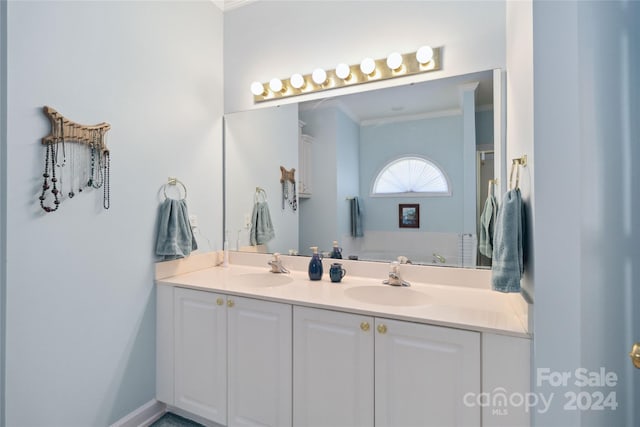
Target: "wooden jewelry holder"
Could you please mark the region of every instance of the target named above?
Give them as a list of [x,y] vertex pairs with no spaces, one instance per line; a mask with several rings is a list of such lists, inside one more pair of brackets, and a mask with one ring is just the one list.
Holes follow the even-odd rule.
[[280,165],[281,175],[280,182],[283,183],[286,181],[290,182],[294,184],[295,184],[295,168],[290,169],[292,170],[288,170],[284,167]]
[[[38,198],[41,208],[48,213],[56,211],[61,203],[63,195],[61,178],[56,177],[56,169],[66,164],[66,151],[64,147],[64,143],[80,143],[88,146],[91,153],[90,161],[91,175],[86,184],[81,181],[77,187],[74,186],[74,164],[75,160],[73,154],[71,160],[72,166],[71,185],[68,197],[73,198],[75,194],[74,187],[80,192],[85,188],[98,188],[103,187],[104,191],[103,202],[103,207],[108,210],[110,206],[110,153],[105,143],[105,134],[112,127],[107,123],[101,123],[90,126],[80,124],[68,119],[54,109],[44,105],[43,110],[45,115],[49,118],[51,125],[51,130],[49,134],[42,138],[42,144],[46,146],[42,191]],[[62,165],[56,164],[58,152],[57,145],[61,145],[64,157]],[[100,171],[98,173],[99,179],[94,180],[94,168],[97,164]],[[53,198],[53,204],[47,204],[47,190],[51,194],[50,198]]]
[[63,142],[73,142],[87,144],[87,145],[96,144],[96,148],[104,152],[109,150],[105,144],[104,134],[112,127],[107,123],[102,123],[90,126],[79,124],[65,117],[56,110],[48,106],[44,106],[43,110],[45,114],[49,119],[51,123],[51,130],[50,134],[42,138],[42,143],[45,144]]

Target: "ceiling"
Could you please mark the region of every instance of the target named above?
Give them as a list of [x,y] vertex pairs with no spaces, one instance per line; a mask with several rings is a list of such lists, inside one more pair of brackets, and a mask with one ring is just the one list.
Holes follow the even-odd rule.
[[321,107],[334,106],[340,108],[354,120],[361,123],[368,121],[418,115],[433,114],[461,109],[461,87],[472,82],[478,82],[478,87],[476,93],[476,108],[488,108],[493,105],[493,71],[487,71],[475,73],[384,89],[375,90],[305,102],[300,104],[300,110],[314,109]]

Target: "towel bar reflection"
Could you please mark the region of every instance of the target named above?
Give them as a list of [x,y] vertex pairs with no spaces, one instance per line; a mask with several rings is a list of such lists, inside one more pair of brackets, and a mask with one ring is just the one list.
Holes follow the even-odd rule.
[[186,199],[187,195],[187,190],[185,185],[181,181],[174,177],[169,177],[168,180],[167,185],[166,183],[163,187],[163,191],[165,198],[169,198],[167,194],[167,186],[175,186],[179,184],[182,188],[184,192],[184,197],[178,200],[182,200]]
[[[509,189],[514,189],[519,188],[519,184],[520,166],[527,166],[527,155],[523,155],[522,157],[512,159],[512,163],[510,172],[509,185]],[[516,172],[516,177],[515,186],[513,186],[513,177],[514,169]]]

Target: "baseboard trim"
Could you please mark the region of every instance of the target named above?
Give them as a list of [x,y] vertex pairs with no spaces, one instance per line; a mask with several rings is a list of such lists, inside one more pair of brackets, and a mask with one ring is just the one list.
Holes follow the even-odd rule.
[[167,409],[165,404],[153,399],[122,418],[111,425],[110,427],[147,427],[164,415]]

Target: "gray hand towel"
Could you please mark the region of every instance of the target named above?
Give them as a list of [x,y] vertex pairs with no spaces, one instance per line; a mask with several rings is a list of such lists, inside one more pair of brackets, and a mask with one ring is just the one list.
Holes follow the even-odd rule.
[[350,214],[351,220],[350,225],[351,225],[350,229],[352,237],[363,237],[362,218],[360,206],[358,197],[354,197],[350,201]]
[[166,198],[159,208],[159,217],[155,253],[163,260],[169,260],[181,258],[188,256],[191,252],[197,249],[197,243],[193,234],[189,221],[187,208],[185,200],[178,200]]
[[492,276],[492,284],[493,290],[504,292],[520,292],[520,280],[524,270],[523,261],[523,249],[524,217],[523,206],[519,189],[507,191],[503,197],[501,206],[499,207],[496,220],[493,247]]
[[494,229],[497,212],[497,201],[493,195],[489,195],[486,200],[480,219],[480,228],[478,248],[480,253],[488,258],[492,258],[493,247]]
[[264,244],[271,240],[275,237],[275,234],[267,202],[256,202],[253,209],[250,236],[250,244],[253,246]]

